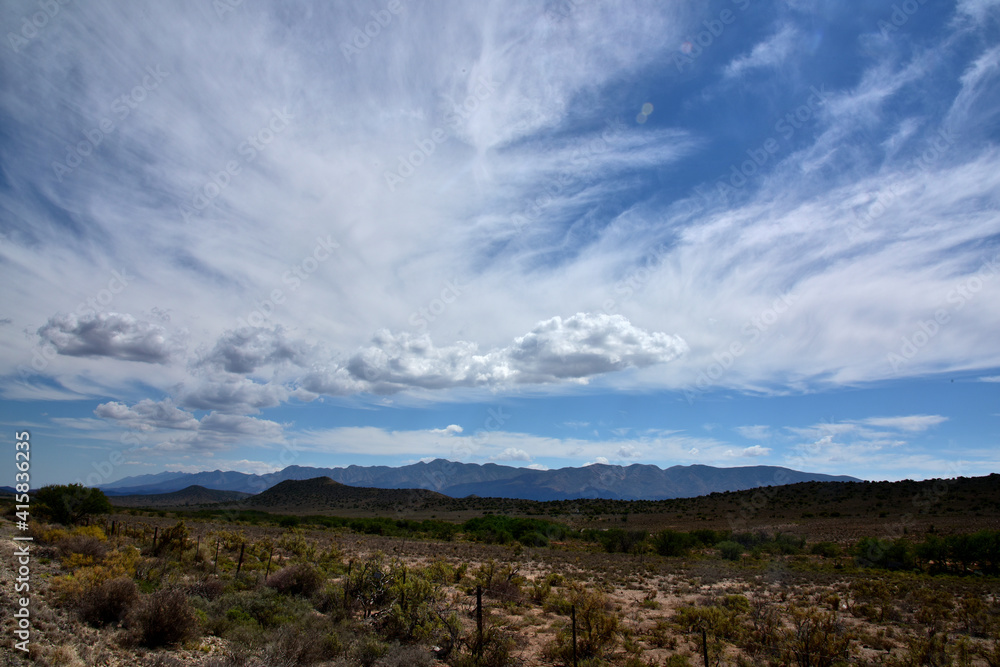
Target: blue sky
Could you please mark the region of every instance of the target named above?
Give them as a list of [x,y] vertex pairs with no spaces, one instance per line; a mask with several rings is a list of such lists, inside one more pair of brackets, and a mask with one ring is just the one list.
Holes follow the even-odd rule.
[[271,471],[289,465],[404,464],[435,457],[548,468],[597,462],[736,466],[768,464],[879,480],[1000,472],[1000,2],[785,2],[563,3],[255,3],[222,0],[212,3],[3,3],[0,106],[0,419],[8,431],[32,431],[34,483],[107,481],[166,470]]

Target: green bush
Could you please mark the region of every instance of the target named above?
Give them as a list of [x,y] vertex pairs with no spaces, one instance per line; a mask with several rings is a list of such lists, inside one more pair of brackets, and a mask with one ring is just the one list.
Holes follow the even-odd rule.
[[[617,642],[620,624],[611,604],[605,595],[599,591],[586,589],[577,585],[572,587],[568,598],[571,608],[575,608],[577,631],[577,655],[581,658],[600,657],[613,649]],[[569,623],[557,633],[555,639],[545,649],[546,659],[568,661],[572,656],[572,637],[571,628]]]
[[715,546],[719,551],[721,557],[727,560],[738,560],[744,552],[744,547],[737,542],[728,540],[717,543]]
[[842,551],[839,545],[833,542],[823,541],[812,545],[810,549],[811,554],[820,556],[826,558],[835,558],[841,555]]
[[110,513],[113,507],[101,489],[84,487],[81,483],[68,485],[51,485],[43,487],[37,491],[35,498],[36,502],[41,505],[53,521],[66,525],[77,523],[92,515]]
[[677,531],[667,529],[656,533],[652,538],[652,544],[653,548],[659,555],[667,557],[680,557],[688,554],[694,540],[691,535]]

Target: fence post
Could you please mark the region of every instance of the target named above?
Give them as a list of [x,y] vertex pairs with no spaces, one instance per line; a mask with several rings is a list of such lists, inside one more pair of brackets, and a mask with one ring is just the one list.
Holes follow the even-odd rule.
[[266,581],[269,574],[273,553],[273,549],[269,552],[269,556],[267,564],[266,571],[264,579],[266,583]]
[[478,659],[481,657],[483,645],[483,633],[482,610],[482,586],[477,584],[476,595],[476,602],[477,606],[476,610],[477,630],[477,639],[475,653]]
[[244,555],[245,541],[241,545],[240,553],[236,573],[236,577],[238,578],[240,573]]
[[572,650],[573,666],[577,667],[577,640],[576,623],[575,604],[571,608],[572,643]]
[[709,660],[707,642],[707,631],[703,626],[702,630],[703,648],[703,655],[704,663],[705,667],[709,667]]
[[155,550],[157,542],[158,528],[159,527],[154,527],[154,531],[152,543],[153,549]]
[[215,555],[213,569],[213,573],[216,573],[217,569],[218,560],[219,552],[221,541],[217,539],[217,547]]

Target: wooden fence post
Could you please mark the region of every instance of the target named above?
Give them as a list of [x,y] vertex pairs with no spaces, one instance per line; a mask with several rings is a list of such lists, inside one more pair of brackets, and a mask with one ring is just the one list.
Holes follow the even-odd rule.
[[703,646],[703,655],[704,663],[705,667],[709,667],[709,660],[707,642],[707,631],[703,626],[702,630]]
[[236,577],[238,578],[240,573],[244,555],[245,542],[241,543],[241,547],[239,557],[238,564],[236,572]]
[[482,608],[482,586],[477,584],[476,595],[476,603],[477,637],[475,654],[477,658],[481,658],[483,646],[483,631]]
[[576,623],[575,604],[571,608],[572,641],[572,652],[573,666],[577,667],[577,632]]

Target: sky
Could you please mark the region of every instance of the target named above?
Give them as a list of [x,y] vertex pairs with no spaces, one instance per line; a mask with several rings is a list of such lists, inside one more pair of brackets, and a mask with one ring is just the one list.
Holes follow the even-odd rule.
[[998,0],[619,2],[430,2],[395,0],[344,3],[205,0],[164,3],[9,0],[0,6],[0,419],[7,434],[30,432],[32,483],[102,484],[135,474],[222,469],[262,474],[288,466],[403,465],[434,458],[550,469],[596,463],[724,466],[773,465],[874,480],[982,475],[1000,471],[1000,8]]

